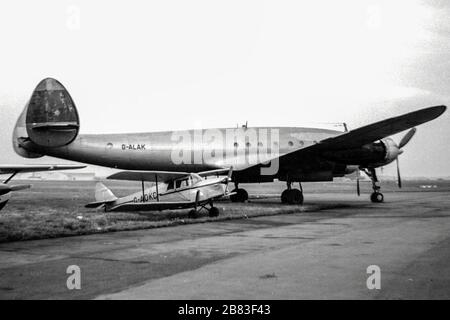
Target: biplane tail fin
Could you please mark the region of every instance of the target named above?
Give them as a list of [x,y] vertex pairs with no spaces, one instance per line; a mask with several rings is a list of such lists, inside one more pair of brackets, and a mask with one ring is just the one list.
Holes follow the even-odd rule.
[[116,201],[118,199],[109,188],[107,188],[104,184],[100,182],[96,184],[95,191],[95,202],[92,202],[86,205],[87,208],[96,208],[108,203]]

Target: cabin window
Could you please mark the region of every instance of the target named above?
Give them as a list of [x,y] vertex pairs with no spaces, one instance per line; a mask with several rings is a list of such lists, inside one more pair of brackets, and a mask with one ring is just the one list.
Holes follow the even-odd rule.
[[187,181],[190,179],[185,178],[187,179],[183,179],[177,180],[175,182],[175,188],[185,187],[189,186],[189,182]]
[[236,148],[238,147],[238,143],[236,141],[234,144],[235,149]]
[[288,144],[291,148],[293,146],[293,142],[291,141],[289,141]]
[[175,189],[174,188],[174,181],[173,180],[168,182],[167,190]]
[[249,142],[247,142],[246,145],[247,148],[251,147],[251,143]]

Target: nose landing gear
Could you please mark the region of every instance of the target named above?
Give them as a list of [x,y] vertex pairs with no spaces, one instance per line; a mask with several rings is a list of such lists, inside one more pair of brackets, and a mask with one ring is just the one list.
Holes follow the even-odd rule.
[[366,174],[368,175],[372,182],[372,186],[373,192],[370,197],[371,201],[374,203],[381,203],[384,201],[384,197],[380,190],[379,182],[376,173],[375,168],[369,168],[367,169],[363,169]]

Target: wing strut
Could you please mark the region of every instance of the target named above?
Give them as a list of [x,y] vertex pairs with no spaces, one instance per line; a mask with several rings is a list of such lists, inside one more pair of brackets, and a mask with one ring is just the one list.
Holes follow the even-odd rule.
[[144,200],[145,198],[145,191],[144,180],[141,180],[142,188],[142,202],[146,201]]
[[14,173],[8,178],[3,182],[5,184],[9,182],[19,171],[14,171]]
[[159,198],[158,183],[158,178],[156,173],[155,175],[155,179],[156,191],[157,200],[159,203]]

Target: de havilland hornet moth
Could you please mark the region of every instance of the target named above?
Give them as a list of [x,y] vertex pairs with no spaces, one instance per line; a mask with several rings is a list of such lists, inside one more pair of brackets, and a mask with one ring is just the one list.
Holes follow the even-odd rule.
[[7,174],[11,174],[8,178],[0,184],[0,210],[4,208],[4,207],[10,199],[12,191],[17,191],[30,188],[32,185],[8,185],[8,183],[13,177],[19,173],[30,172],[45,171],[64,170],[79,169],[87,166],[73,165],[0,165],[0,175]]
[[[227,186],[232,174],[231,167],[229,170],[217,170],[195,173],[152,171],[122,171],[109,176],[107,179],[140,181],[142,186],[142,191],[118,199],[106,186],[99,182],[96,186],[95,195],[95,202],[90,203],[85,207],[92,208],[98,208],[102,207],[106,211],[147,211],[188,208],[193,208],[189,213],[189,217],[195,218],[201,209],[207,210],[211,218],[219,215],[219,209],[213,206],[213,200],[230,195],[228,191]],[[228,171],[228,177],[207,178],[203,178],[212,175],[218,175],[226,171]],[[145,188],[145,181],[155,182],[153,187]]]
[[[236,185],[230,200],[243,202],[248,199],[247,191],[238,187],[240,183],[270,182],[276,179],[287,182],[287,187],[281,196],[282,203],[297,204],[303,203],[302,182],[319,181],[332,181],[334,177],[340,177],[362,169],[371,178],[373,191],[370,199],[374,202],[383,202],[375,169],[396,161],[404,148],[416,131],[414,127],[437,118],[446,110],[446,106],[433,106],[381,121],[346,132],[314,128],[292,127],[278,127],[219,129],[120,134],[79,134],[80,121],[75,104],[69,93],[59,81],[47,77],[37,85],[16,124],[13,137],[13,145],[16,152],[23,157],[30,158],[40,157],[44,155],[86,163],[126,170],[143,171],[199,172],[233,167],[232,181]],[[398,144],[388,136],[410,129]],[[299,189],[291,187],[295,181],[299,183]],[[401,187],[400,173],[398,169],[398,182]],[[203,140],[195,139],[200,134]],[[182,154],[182,162],[177,156]],[[223,140],[218,138],[227,137]]]

